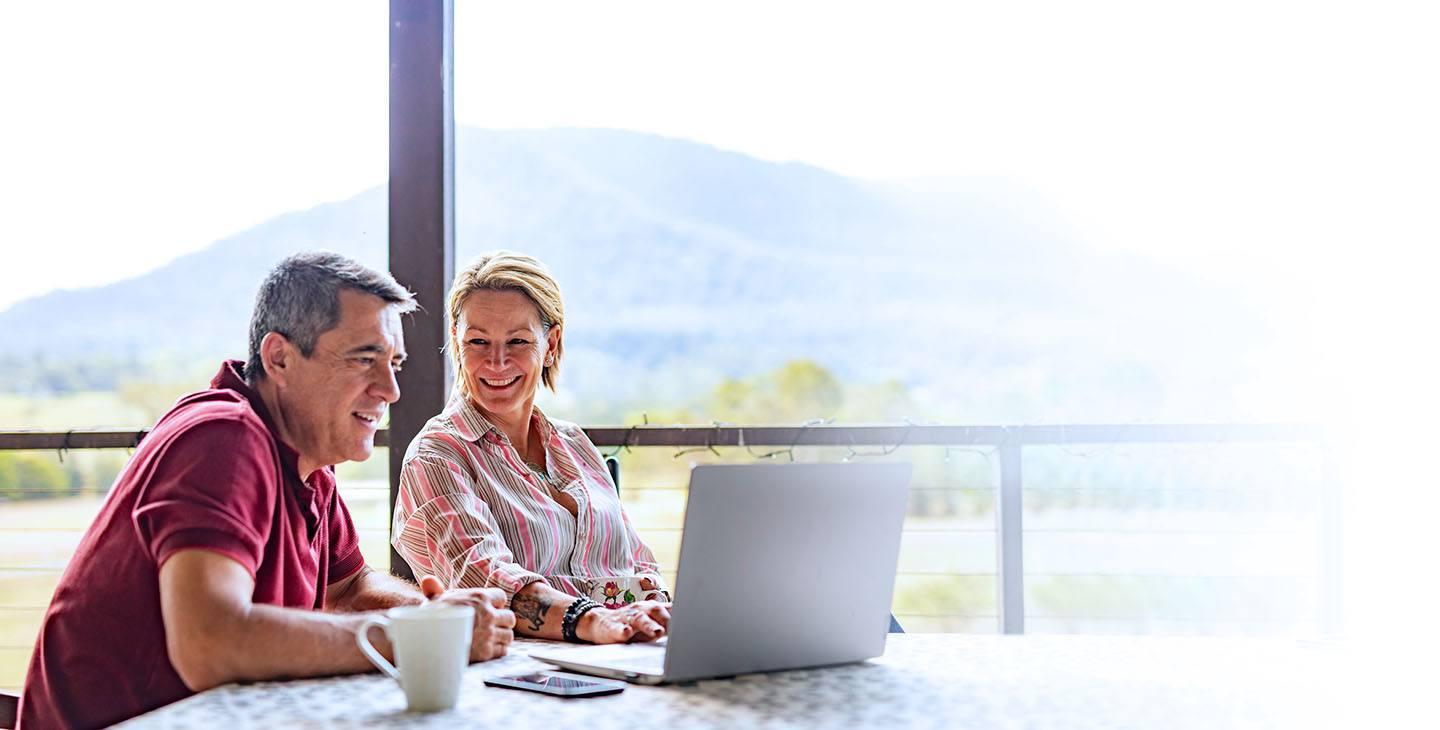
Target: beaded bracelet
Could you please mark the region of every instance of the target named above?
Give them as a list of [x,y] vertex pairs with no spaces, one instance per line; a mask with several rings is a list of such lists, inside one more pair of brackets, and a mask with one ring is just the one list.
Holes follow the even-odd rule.
[[587,597],[580,597],[570,604],[563,615],[561,627],[564,640],[573,643],[592,643],[579,638],[577,634],[577,627],[580,619],[591,610],[600,607],[599,603]]

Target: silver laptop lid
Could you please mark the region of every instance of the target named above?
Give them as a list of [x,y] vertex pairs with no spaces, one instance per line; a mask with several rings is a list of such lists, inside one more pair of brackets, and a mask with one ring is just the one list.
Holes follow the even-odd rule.
[[884,652],[911,467],[908,463],[702,465],[692,470],[665,667],[665,680],[670,681],[845,663],[877,656]]

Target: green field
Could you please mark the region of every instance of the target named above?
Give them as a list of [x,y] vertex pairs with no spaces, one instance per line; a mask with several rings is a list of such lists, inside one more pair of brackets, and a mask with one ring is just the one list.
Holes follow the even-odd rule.
[[117,393],[106,391],[88,391],[49,396],[42,398],[0,392],[0,429],[57,430],[112,428],[144,428],[149,426],[153,419],[142,405],[124,400]]

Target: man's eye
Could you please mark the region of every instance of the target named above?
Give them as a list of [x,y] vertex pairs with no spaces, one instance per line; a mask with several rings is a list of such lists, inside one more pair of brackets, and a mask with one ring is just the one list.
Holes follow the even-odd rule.
[[355,358],[355,362],[365,367],[371,367],[375,364],[376,360],[374,357],[359,357]]

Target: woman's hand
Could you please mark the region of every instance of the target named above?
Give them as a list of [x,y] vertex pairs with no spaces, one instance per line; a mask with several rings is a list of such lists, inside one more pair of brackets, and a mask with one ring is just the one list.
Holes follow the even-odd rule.
[[582,616],[576,630],[579,638],[596,644],[619,643],[638,641],[653,641],[665,635],[668,628],[670,602],[642,601],[617,609],[594,608]]

